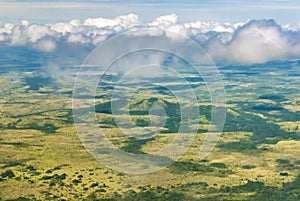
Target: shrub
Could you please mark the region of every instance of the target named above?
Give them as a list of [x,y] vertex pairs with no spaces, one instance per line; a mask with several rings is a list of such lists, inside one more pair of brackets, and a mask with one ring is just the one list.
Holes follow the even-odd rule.
[[2,179],[3,178],[11,178],[15,177],[15,175],[12,170],[8,170],[4,172],[1,174]]

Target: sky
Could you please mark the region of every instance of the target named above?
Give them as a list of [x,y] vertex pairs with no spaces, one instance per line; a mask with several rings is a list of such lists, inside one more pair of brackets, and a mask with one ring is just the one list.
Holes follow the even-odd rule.
[[38,23],[45,23],[64,22],[75,18],[83,20],[89,17],[99,17],[112,18],[121,15],[132,13],[139,15],[139,19],[144,22],[150,21],[159,16],[174,13],[178,16],[178,22],[199,21],[232,22],[232,23],[256,19],[274,19],[280,24],[291,24],[296,25],[300,24],[300,2],[296,0],[255,0],[251,1],[241,0],[214,0],[206,1],[202,0],[194,1],[190,0],[186,1],[173,0],[169,0],[162,2],[156,0],[148,1],[105,1],[101,0],[85,1],[42,1],[38,0],[32,1],[19,1],[0,1],[0,22],[8,22],[15,23],[23,19]]
[[[167,1],[163,3],[158,1],[91,1],[87,2],[79,1],[34,1],[0,1],[0,48],[23,47],[48,53],[55,52],[65,54],[77,50],[76,54],[83,54],[113,37],[121,34],[123,38],[123,46],[133,47],[140,47],[148,38],[153,44],[156,40],[158,45],[165,39],[173,42],[165,45],[176,50],[176,45],[190,38],[197,42],[212,57],[215,62],[225,64],[248,64],[263,63],[276,60],[289,60],[300,59],[300,2],[295,0],[283,1],[256,0],[252,1],[238,0],[184,1]],[[126,35],[122,34],[129,30],[136,30]],[[115,49],[110,50],[113,52],[118,50],[119,45],[115,45]],[[143,42],[134,44],[142,38]],[[131,37],[137,37],[135,41]],[[176,36],[169,33],[176,33]]]

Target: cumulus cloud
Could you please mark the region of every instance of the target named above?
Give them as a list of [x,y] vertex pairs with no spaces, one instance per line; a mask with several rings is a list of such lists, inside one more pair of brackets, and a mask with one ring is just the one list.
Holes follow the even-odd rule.
[[171,13],[173,14],[162,16],[161,16],[155,19],[153,22],[147,24],[150,26],[168,26],[172,25],[176,23],[178,18],[176,15],[177,14]]
[[128,14],[130,15],[123,16],[119,16],[113,19],[101,18],[89,18],[85,20],[83,24],[89,26],[95,26],[99,28],[112,27],[119,27],[117,26],[126,27],[133,26],[137,24],[138,24],[138,16],[134,14]]
[[299,58],[300,54],[299,49],[300,42],[299,37],[299,32],[295,32],[287,31],[283,30],[275,21],[271,20],[254,20],[249,22],[243,26],[235,30],[232,35],[231,39],[224,43],[221,42],[221,40],[212,40],[207,44],[208,50],[212,57],[218,60],[222,61],[226,61],[230,63],[244,63],[248,64],[255,63],[263,63],[269,61],[282,59],[286,59]]
[[50,39],[44,39],[42,40],[41,40],[34,44],[33,47],[38,50],[45,52],[50,52],[54,51],[56,47],[56,43]]
[[233,24],[229,23],[207,22],[196,21],[192,22],[178,23],[178,17],[174,14],[167,15],[158,17],[151,22],[145,23],[140,22],[138,16],[134,14],[129,14],[110,19],[108,18],[89,18],[83,21],[76,19],[66,22],[51,24],[35,24],[24,20],[17,24],[4,23],[0,27],[0,47],[6,46],[7,47],[22,46],[45,52],[63,51],[70,51],[66,48],[77,46],[77,50],[80,51],[80,47],[95,47],[104,41],[120,33],[130,30],[136,30],[133,32],[129,32],[129,37],[137,36],[145,38],[143,39],[160,36],[165,36],[175,43],[182,43],[187,37],[192,39],[199,43],[217,63],[241,63],[245,64],[260,63],[281,59],[281,60],[299,58],[300,54],[300,31],[299,27],[290,25],[279,26],[274,20],[254,20]]

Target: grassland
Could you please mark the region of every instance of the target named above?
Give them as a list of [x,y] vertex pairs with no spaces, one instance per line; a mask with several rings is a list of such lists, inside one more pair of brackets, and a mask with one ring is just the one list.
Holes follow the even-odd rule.
[[[83,146],[73,124],[72,109],[72,86],[62,86],[54,80],[43,74],[25,73],[0,73],[1,90],[0,111],[0,200],[204,200],[300,200],[300,135],[299,82],[290,82],[296,79],[296,75],[286,76],[293,71],[281,71],[281,65],[274,64],[274,71],[281,73],[276,78],[265,80],[269,73],[261,70],[261,66],[243,67],[225,67],[221,69],[228,99],[227,114],[224,131],[216,147],[205,160],[199,160],[198,156],[205,134],[210,122],[211,105],[203,81],[189,76],[195,90],[199,92],[200,125],[195,140],[185,155],[168,167],[155,173],[140,175],[132,175],[115,171],[104,166],[92,157]],[[143,92],[143,96],[132,97],[130,104],[130,113],[133,121],[140,127],[148,126],[150,122],[149,110],[155,103],[166,109],[167,118],[163,130],[155,133],[149,138],[143,139],[131,137],[122,133],[114,121],[110,106],[111,102],[109,95],[114,87],[108,87],[97,92],[95,109],[99,123],[105,134],[115,146],[125,151],[137,154],[154,152],[173,140],[180,122],[180,108],[169,92],[163,87],[149,88]],[[175,87],[179,83],[166,83]],[[247,74],[250,70],[253,74]]]

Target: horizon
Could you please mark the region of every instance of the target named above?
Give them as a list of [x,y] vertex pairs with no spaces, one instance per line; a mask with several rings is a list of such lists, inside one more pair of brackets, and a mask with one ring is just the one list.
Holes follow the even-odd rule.
[[176,13],[179,17],[180,23],[191,21],[214,21],[223,23],[228,22],[233,23],[255,19],[274,19],[280,24],[291,24],[297,27],[300,23],[300,6],[299,2],[295,0],[275,1],[263,0],[265,1],[222,1],[218,0],[210,1],[167,1],[163,2],[155,1],[104,1],[98,0],[85,2],[81,1],[19,1],[0,1],[0,17],[1,21],[15,23],[22,19],[26,19],[33,22],[40,23],[52,23],[62,21],[67,21],[76,18],[82,20],[89,17],[98,17],[113,18],[120,15],[125,15],[129,13],[134,13],[141,16],[141,20],[145,22],[150,20],[157,16],[165,15],[171,13]]
[[[173,38],[174,45],[182,40],[191,39],[199,44],[214,61],[218,65],[224,64],[243,65],[257,64],[275,61],[294,60],[300,59],[300,42],[298,39],[300,36],[300,26],[294,26],[288,25],[280,26],[277,22],[272,19],[251,20],[246,22],[232,23],[207,22],[195,21],[180,23],[179,18],[175,13],[156,17],[147,22],[141,22],[140,15],[131,14],[118,16],[113,18],[88,18],[84,20],[75,19],[65,22],[61,22],[49,24],[33,23],[27,20],[22,20],[18,23],[13,24],[9,23],[3,23],[0,27],[0,48],[4,49],[16,47],[25,47],[29,50],[33,50],[48,53],[60,53],[62,57],[70,54],[87,56],[89,51],[105,42],[106,40],[128,32],[128,34],[123,36],[125,42],[135,30],[139,33],[140,37]],[[77,47],[76,52],[72,50]],[[171,37],[169,33],[173,33]]]

